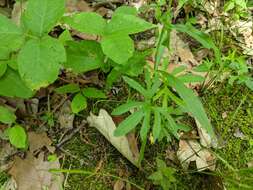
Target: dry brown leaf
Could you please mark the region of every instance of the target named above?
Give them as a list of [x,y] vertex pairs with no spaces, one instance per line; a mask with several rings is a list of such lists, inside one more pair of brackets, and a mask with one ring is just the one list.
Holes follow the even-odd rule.
[[63,175],[61,174],[53,174],[49,172],[49,169],[58,169],[60,168],[60,164],[58,160],[54,162],[52,162],[44,161],[44,155],[42,152],[37,158],[32,155],[33,154],[29,152],[28,151],[27,156],[24,160],[17,156],[15,157],[13,165],[9,172],[9,174],[13,177],[17,184],[18,188],[18,190],[39,190],[43,189],[48,188],[48,190],[59,190],[61,189],[61,185],[63,181]]
[[201,124],[196,120],[195,119],[196,123],[198,132],[200,139],[200,144],[205,147],[210,148],[210,147],[217,148],[218,146],[218,140],[216,136],[212,137],[207,133],[206,128],[205,130],[202,126],[201,128]]
[[100,132],[118,151],[132,163],[136,166],[137,166],[137,164],[139,156],[136,157],[133,153],[130,147],[130,144],[126,136],[116,137],[113,135],[114,131],[116,128],[115,124],[112,119],[112,118],[106,111],[106,110],[101,109],[98,116],[94,115],[91,113],[87,120],[90,126],[92,126],[99,130]]
[[69,100],[65,102],[61,108],[58,114],[58,120],[60,124],[61,129],[62,128],[69,129],[73,128],[73,124],[75,115],[72,112],[71,107],[71,103]]
[[90,7],[90,6],[86,1],[82,0],[67,0],[66,3],[67,11],[68,13],[77,12],[89,12],[93,11],[92,7]]
[[209,169],[213,171],[215,170],[215,164],[216,160],[214,155],[207,149],[206,148],[202,148],[198,141],[196,140],[180,140],[179,145],[179,149],[177,152],[177,156],[183,168],[187,169],[189,165],[192,161],[196,162],[196,166],[199,171],[206,170],[204,169]]
[[48,147],[47,148],[51,153],[53,153],[55,148],[51,146],[52,143],[51,138],[50,140],[45,132],[41,133],[30,132],[28,133],[29,145],[29,150],[31,153],[35,153],[33,152],[36,151],[44,147]]

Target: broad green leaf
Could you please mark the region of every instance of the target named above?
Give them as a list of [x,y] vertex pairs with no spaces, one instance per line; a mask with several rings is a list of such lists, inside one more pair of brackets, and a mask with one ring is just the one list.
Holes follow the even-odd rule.
[[7,59],[8,57],[10,52],[18,50],[22,45],[24,41],[24,36],[22,30],[15,25],[11,20],[4,16],[0,14],[0,59]]
[[88,88],[84,88],[82,91],[82,93],[85,97],[90,98],[100,98],[102,99],[107,97],[104,92],[95,88],[91,87],[86,87]]
[[6,108],[2,106],[0,106],[0,122],[6,124],[11,124],[15,122],[16,118],[15,114],[13,112]]
[[175,89],[179,95],[183,100],[185,102],[185,106],[188,111],[198,120],[202,127],[206,129],[208,133],[212,136],[214,136],[214,132],[210,122],[206,114],[203,106],[201,102],[191,89],[187,88],[180,80],[169,74],[165,73],[166,78],[167,76],[168,83],[171,87]]
[[32,34],[36,35],[41,37],[42,36],[50,31],[56,24],[59,19],[63,16],[65,9],[65,0],[29,0],[27,6],[27,7],[23,15],[22,20],[24,24],[25,28],[32,32]]
[[80,91],[79,85],[75,84],[69,84],[65,85],[55,89],[54,91],[59,94],[60,94],[75,93]]
[[147,136],[151,126],[150,127],[150,122],[151,112],[150,108],[145,108],[144,118],[143,121],[142,126],[140,131],[140,135],[142,142],[145,141],[147,141]]
[[134,44],[132,39],[127,35],[107,35],[102,38],[101,44],[104,54],[106,55],[115,62],[119,64],[123,64],[127,62],[129,58],[133,56],[134,50]]
[[126,83],[132,88],[139,92],[140,93],[144,96],[148,95],[147,94],[147,90],[142,87],[139,83],[132,79],[128,77],[124,76],[123,78]]
[[22,82],[22,80],[17,72],[9,68],[7,68],[7,70],[5,74],[0,79],[0,96],[13,97],[25,98],[29,98],[33,96],[33,92]]
[[67,59],[66,63],[64,63],[65,68],[67,68],[73,70],[73,72],[77,73],[81,73],[97,69],[101,67],[104,63],[104,55],[100,46],[100,44],[94,41],[88,41],[76,42],[72,41],[67,43],[66,51],[67,55]]
[[8,136],[11,144],[17,148],[23,148],[23,149],[27,147],[27,135],[23,127],[19,125],[16,125],[12,127],[8,130]]
[[99,35],[103,35],[105,26],[106,26],[106,20],[100,15],[96,13],[92,12],[81,12],[83,13],[78,13],[68,17],[64,17],[63,19],[63,23],[64,22],[74,29],[78,31],[83,33]]
[[70,32],[68,32],[70,31],[66,29],[66,30],[61,33],[58,39],[59,39],[60,42],[65,46],[67,41],[72,41],[73,39]]
[[75,95],[71,103],[71,106],[72,112],[76,114],[83,110],[87,107],[87,101],[86,97],[83,96],[82,93],[77,93],[79,94]]
[[143,102],[139,102],[131,101],[130,102],[120,105],[120,106],[113,110],[112,115],[121,115],[131,110],[131,109],[139,107],[143,105]]
[[37,90],[41,88],[41,87],[45,87],[52,83],[57,79],[60,67],[60,63],[65,62],[66,58],[64,46],[60,42],[53,38],[47,36],[41,39],[32,39],[27,42],[22,48],[18,56],[18,66],[21,77],[29,87],[33,90]]
[[132,114],[128,117],[122,122],[119,125],[114,132],[114,136],[116,136],[116,137],[125,135],[137,126],[138,124],[142,119],[144,115],[143,110],[140,110]]
[[110,22],[106,25],[105,30],[105,34],[108,35],[114,34],[125,35],[133,34],[145,31],[152,28],[156,27],[156,26],[148,22],[133,15],[129,14],[119,14],[120,13],[113,15],[113,16]]
[[0,61],[0,78],[4,75],[7,69],[7,63],[4,61]]
[[161,122],[161,117],[160,112],[156,109],[154,109],[154,122],[152,131],[154,139],[155,142],[159,137],[161,132],[162,127]]
[[117,14],[126,14],[130,15],[137,16],[138,12],[136,8],[135,7],[125,6],[121,6],[119,7],[114,11],[113,16],[115,16]]

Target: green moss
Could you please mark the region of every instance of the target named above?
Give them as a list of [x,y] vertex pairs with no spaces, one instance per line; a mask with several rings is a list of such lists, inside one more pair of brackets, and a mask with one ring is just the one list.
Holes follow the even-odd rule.
[[222,84],[214,90],[213,89],[206,93],[203,99],[208,113],[217,132],[222,148],[216,152],[231,165],[236,168],[247,167],[247,163],[252,160],[253,156],[253,148],[250,144],[253,138],[253,119],[252,115],[253,111],[253,94],[248,88],[244,88],[241,86],[236,86],[232,87]]

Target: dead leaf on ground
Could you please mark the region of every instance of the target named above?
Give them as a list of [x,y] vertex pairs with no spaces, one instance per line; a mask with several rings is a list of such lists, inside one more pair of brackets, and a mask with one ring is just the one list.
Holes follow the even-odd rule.
[[28,133],[29,145],[29,149],[31,153],[35,153],[33,152],[36,151],[44,147],[45,147],[52,153],[54,152],[55,148],[51,146],[52,142],[49,138],[45,132],[41,133],[30,132]]
[[91,113],[87,120],[89,124],[89,125],[94,127],[102,133],[105,138],[125,157],[132,163],[136,166],[138,161],[139,155],[136,157],[133,153],[130,147],[130,143],[127,138],[126,136],[116,137],[113,135],[114,131],[116,128],[115,124],[112,119],[112,117],[106,112],[107,111],[102,109],[99,111],[99,115],[97,116]]
[[71,103],[69,100],[65,102],[62,106],[60,110],[57,115],[58,115],[58,120],[60,124],[60,127],[64,129],[69,129],[73,128],[73,124],[75,116],[72,112],[71,107]]
[[122,181],[122,180],[118,180],[114,183],[113,190],[123,190],[125,186],[125,182]]
[[201,147],[200,143],[196,140],[180,140],[179,145],[179,149],[177,152],[177,156],[180,161],[183,168],[187,169],[191,161],[192,162],[196,162],[196,166],[199,171],[202,171],[206,169],[213,171],[215,170],[215,165],[216,161],[215,157],[208,149]]
[[61,174],[53,174],[49,172],[49,169],[58,169],[60,168],[60,164],[58,160],[54,162],[52,162],[44,161],[44,155],[42,152],[37,158],[32,155],[33,154],[29,152],[28,151],[27,156],[24,160],[17,156],[15,157],[13,165],[9,172],[9,174],[13,177],[17,184],[18,190],[39,190],[43,189],[54,190],[59,190],[61,189],[61,185],[63,181],[63,175]]
[[200,139],[200,144],[205,147],[210,148],[210,147],[217,148],[218,146],[218,140],[216,136],[212,137],[207,133],[207,129],[206,131],[197,120],[195,120],[197,127],[198,132]]
[[7,142],[3,142],[2,144],[1,142],[0,153],[0,171],[5,171],[9,169],[11,167],[12,163],[9,158],[18,151],[12,146],[8,143]]
[[82,0],[67,0],[66,3],[67,12],[69,13],[76,12],[90,12],[94,10],[92,8],[86,1]]

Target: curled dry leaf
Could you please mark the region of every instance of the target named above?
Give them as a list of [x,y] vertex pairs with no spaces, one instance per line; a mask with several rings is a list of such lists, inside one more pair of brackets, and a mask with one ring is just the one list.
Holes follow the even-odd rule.
[[95,127],[99,132],[103,134],[103,135],[118,151],[132,163],[136,166],[137,166],[138,159],[139,157],[139,153],[135,152],[134,154],[132,150],[131,151],[130,144],[132,142],[129,142],[126,136],[116,137],[113,135],[114,131],[116,128],[115,124],[112,119],[112,118],[105,110],[101,109],[98,116],[94,115],[91,113],[87,120],[89,124],[89,125]]
[[58,169],[60,168],[60,164],[58,160],[54,162],[52,162],[44,161],[44,155],[43,153],[39,154],[38,158],[34,157],[31,152],[28,152],[27,156],[24,160],[17,156],[15,157],[13,165],[9,172],[9,173],[17,183],[18,190],[39,190],[43,189],[54,190],[59,190],[61,189],[61,185],[63,181],[63,175],[61,174],[53,174],[49,172],[49,169]]
[[215,165],[216,161],[215,157],[208,149],[201,147],[201,146],[197,140],[180,140],[179,145],[179,149],[177,152],[177,156],[183,167],[183,168],[187,169],[189,165],[192,161],[196,162],[197,169],[200,171],[207,169],[214,171],[215,169]]

